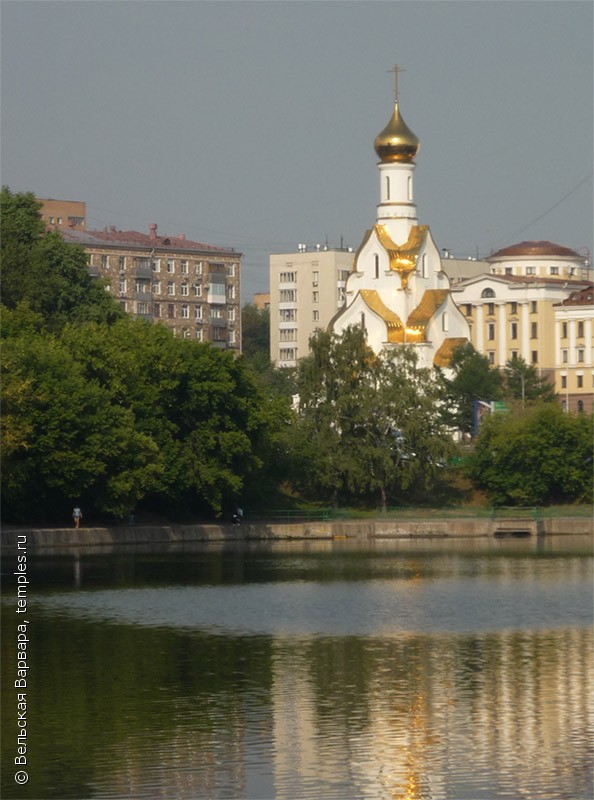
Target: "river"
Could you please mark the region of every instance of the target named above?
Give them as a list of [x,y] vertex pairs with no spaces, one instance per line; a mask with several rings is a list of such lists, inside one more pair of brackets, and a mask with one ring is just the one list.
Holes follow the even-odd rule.
[[[167,798],[281,800],[315,799],[524,800],[591,800],[593,793],[594,664],[592,539],[584,535],[520,539],[328,541],[62,549],[28,553],[26,617],[16,612],[16,552],[3,556],[2,641],[2,798]],[[17,624],[26,620],[27,673],[20,690],[26,705],[26,762],[17,762]],[[26,772],[28,783],[15,784],[16,771]]]

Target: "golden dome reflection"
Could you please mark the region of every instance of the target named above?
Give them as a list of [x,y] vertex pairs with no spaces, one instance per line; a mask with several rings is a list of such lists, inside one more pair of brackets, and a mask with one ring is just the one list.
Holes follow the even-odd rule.
[[395,101],[393,114],[387,125],[377,136],[374,143],[375,150],[381,161],[385,163],[396,162],[413,162],[420,146],[419,138],[408,128],[400,113],[398,103]]

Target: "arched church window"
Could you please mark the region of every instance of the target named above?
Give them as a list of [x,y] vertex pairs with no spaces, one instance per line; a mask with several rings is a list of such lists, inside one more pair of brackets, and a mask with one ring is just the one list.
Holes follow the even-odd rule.
[[365,325],[365,313],[363,312],[361,312],[361,327],[363,330],[364,331],[366,330]]
[[412,201],[413,197],[413,193],[412,176],[409,176],[408,179],[407,183],[408,201]]
[[376,253],[374,256],[374,276],[376,279],[379,278],[379,257]]
[[486,288],[482,291],[481,296],[483,298],[491,298],[495,297],[495,291],[491,288]]
[[390,177],[388,176],[386,176],[386,199],[390,200]]
[[448,316],[447,312],[444,312],[442,316],[442,329],[445,333],[449,330],[449,325]]
[[427,277],[427,255],[425,252],[422,256],[421,266],[422,268],[422,277],[425,278]]

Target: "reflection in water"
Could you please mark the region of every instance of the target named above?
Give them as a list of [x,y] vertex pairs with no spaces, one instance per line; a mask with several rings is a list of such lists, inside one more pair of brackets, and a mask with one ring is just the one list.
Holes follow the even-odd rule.
[[[82,555],[78,577],[82,588],[65,591],[63,583],[32,597],[31,686],[31,776],[28,787],[13,787],[3,761],[3,798],[252,798],[256,800],[347,799],[491,800],[505,798],[590,800],[593,792],[591,742],[594,690],[594,637],[592,629],[592,558],[586,555],[548,554],[544,557],[443,551],[404,553],[381,546],[382,550],[344,554],[299,550],[203,553],[192,562],[186,557],[136,558],[131,571],[124,560],[107,574]],[[10,664],[13,657],[5,627],[3,659]],[[442,625],[443,604],[458,621]],[[12,607],[4,618],[12,624]]]

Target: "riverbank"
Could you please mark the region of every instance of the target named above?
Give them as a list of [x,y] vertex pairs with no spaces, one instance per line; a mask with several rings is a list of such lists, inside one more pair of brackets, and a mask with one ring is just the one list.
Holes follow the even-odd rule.
[[83,528],[35,528],[31,527],[7,528],[1,531],[2,548],[15,548],[24,543],[29,548],[167,543],[266,540],[303,540],[354,539],[359,540],[401,538],[467,538],[521,535],[528,536],[573,535],[594,535],[594,520],[590,517],[563,517],[548,519],[536,519],[509,516],[495,519],[475,518],[412,520],[377,519],[366,521],[315,521],[284,523],[280,522],[235,525],[227,524],[201,524],[141,525]]

